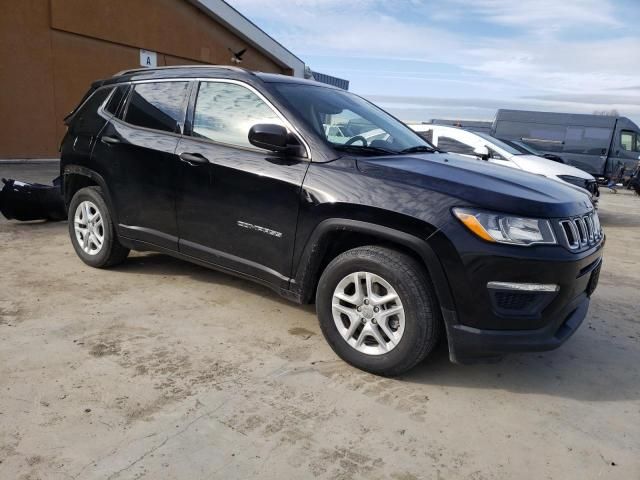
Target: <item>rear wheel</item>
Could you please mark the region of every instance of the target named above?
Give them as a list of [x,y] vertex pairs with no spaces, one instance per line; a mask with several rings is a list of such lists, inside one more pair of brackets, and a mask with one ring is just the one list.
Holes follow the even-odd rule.
[[68,211],[68,218],[69,232],[72,244],[78,256],[88,265],[99,268],[109,267],[122,262],[128,256],[129,250],[120,244],[117,237],[110,212],[104,199],[101,188],[96,186],[81,188],[72,198]]
[[342,359],[359,368],[377,374],[391,376],[406,372],[426,357],[436,345],[441,334],[442,324],[431,284],[424,268],[410,256],[392,249],[373,246],[366,246],[347,251],[334,259],[323,272],[317,289],[316,304],[322,331],[329,344]]

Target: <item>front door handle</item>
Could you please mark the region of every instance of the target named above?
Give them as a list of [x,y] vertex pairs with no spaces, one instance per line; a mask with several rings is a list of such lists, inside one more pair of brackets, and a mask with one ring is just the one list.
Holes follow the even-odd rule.
[[180,159],[185,162],[192,166],[203,165],[210,163],[208,159],[199,153],[190,153],[184,152],[179,155]]
[[106,144],[116,144],[120,143],[120,140],[117,138],[109,136],[102,136],[101,139],[102,142]]

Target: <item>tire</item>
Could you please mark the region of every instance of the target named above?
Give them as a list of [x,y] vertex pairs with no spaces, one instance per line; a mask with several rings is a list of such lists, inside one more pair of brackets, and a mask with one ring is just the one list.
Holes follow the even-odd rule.
[[[374,246],[364,246],[347,251],[336,257],[326,268],[320,278],[316,295],[316,306],[321,329],[327,341],[336,354],[349,364],[368,372],[384,376],[396,376],[408,371],[420,362],[433,350],[442,334],[442,322],[433,288],[427,273],[421,264],[408,255],[389,248]],[[377,327],[378,336],[366,335],[360,339],[367,325],[371,328]],[[379,290],[367,301],[367,273],[370,278],[370,290]],[[399,298],[385,304],[378,303],[381,299],[392,298],[395,292]],[[356,290],[356,277],[361,286],[362,296]],[[402,312],[403,316],[397,315],[386,316],[386,312]],[[371,311],[373,304],[379,305],[377,314]],[[361,326],[351,322],[352,318],[360,320]],[[352,302],[344,301],[348,293]],[[356,329],[353,335],[348,334],[352,328]],[[362,303],[354,300],[363,297]],[[384,340],[385,346],[380,343],[380,339]],[[357,312],[353,314],[354,304]],[[385,284],[392,289],[384,288]],[[361,310],[357,311],[358,304]],[[339,294],[340,298],[333,296]]]
[[[128,255],[130,250],[120,244],[113,223],[111,214],[104,199],[101,188],[97,186],[83,188],[77,191],[71,200],[68,211],[68,225],[71,242],[77,254],[84,263],[90,266],[98,268],[107,268],[123,262]],[[90,220],[88,225],[87,216]],[[85,244],[84,239],[88,239]]]

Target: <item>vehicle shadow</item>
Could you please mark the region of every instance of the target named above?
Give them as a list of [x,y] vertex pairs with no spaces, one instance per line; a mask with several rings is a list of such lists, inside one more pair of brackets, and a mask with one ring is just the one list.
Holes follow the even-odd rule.
[[121,264],[110,269],[119,272],[147,275],[174,276],[181,276],[188,277],[196,281],[213,285],[217,285],[241,289],[245,293],[269,299],[286,306],[297,307],[305,311],[313,313],[315,309],[314,305],[298,305],[282,297],[278,293],[263,285],[228,273],[222,272],[164,254],[153,252],[137,252],[132,254]]
[[483,363],[468,365],[457,365],[449,362],[447,345],[442,345],[420,365],[401,377],[402,381],[424,385],[499,390],[523,394],[537,394],[568,398],[583,401],[635,401],[640,399],[640,377],[637,366],[640,361],[640,350],[636,347],[619,345],[599,338],[589,330],[586,320],[579,331],[564,345],[557,350],[547,352],[512,354],[495,363]]
[[[586,319],[584,324],[570,340],[558,350],[539,353],[513,354],[494,364],[455,365],[449,362],[447,344],[443,343],[424,362],[405,375],[398,377],[396,381],[425,385],[500,390],[524,394],[538,394],[570,398],[585,401],[620,401],[640,399],[640,374],[634,366],[640,364],[640,349],[625,348],[621,345],[592,333]],[[133,256],[113,270],[125,273],[170,276],[186,276],[196,281],[217,285],[231,286],[251,295],[259,296],[281,304],[293,315],[297,311],[313,314],[315,310],[314,305],[297,305],[283,298],[268,288],[243,279],[183,261],[163,254],[147,253]],[[354,375],[368,375],[363,372],[354,371]],[[344,364],[345,369],[352,368]]]
[[[500,390],[524,394],[538,394],[563,397],[585,401],[620,401],[640,399],[640,375],[635,366],[640,364],[640,349],[623,346],[592,333],[586,319],[580,330],[560,349],[549,352],[508,355],[498,363],[488,364],[458,365],[450,363],[446,341],[442,343],[424,362],[395,381],[437,386]],[[281,304],[294,314],[296,310],[314,315],[315,305],[298,305],[283,298],[269,288],[244,279],[186,262],[167,255],[155,253],[136,254],[114,269],[119,272],[136,274],[170,276],[185,276],[199,282],[236,288],[248,294],[262,297]],[[367,375],[363,372],[353,373]],[[351,368],[344,364],[345,369]]]

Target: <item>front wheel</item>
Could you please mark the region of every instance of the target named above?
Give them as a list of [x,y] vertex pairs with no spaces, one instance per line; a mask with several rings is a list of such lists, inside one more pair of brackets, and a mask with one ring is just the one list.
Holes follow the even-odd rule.
[[72,244],[77,254],[85,264],[98,268],[103,268],[115,265],[125,260],[130,251],[119,243],[111,215],[103,196],[101,188],[96,186],[81,188],[73,197],[68,208],[68,225]]
[[323,272],[319,282],[316,297],[316,305],[321,328],[326,339],[334,351],[345,361],[365,371],[386,376],[398,375],[407,371],[421,361],[433,350],[441,334],[442,325],[431,283],[425,270],[415,259],[401,252],[388,248],[373,246],[366,246],[347,251],[334,259]]

